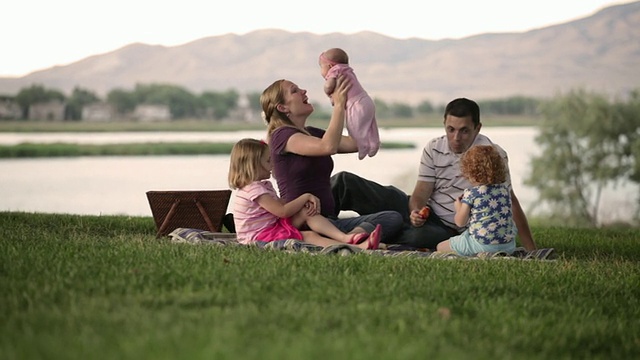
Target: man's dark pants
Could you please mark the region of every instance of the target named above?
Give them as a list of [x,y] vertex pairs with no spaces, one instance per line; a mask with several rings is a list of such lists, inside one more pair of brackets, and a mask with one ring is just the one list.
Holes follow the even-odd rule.
[[446,226],[435,214],[431,213],[426,223],[421,227],[414,227],[410,224],[408,204],[409,196],[399,189],[393,186],[384,186],[348,172],[339,172],[331,177],[331,186],[336,205],[336,209],[353,211],[361,215],[365,215],[387,210],[397,211],[401,214],[405,224],[401,233],[392,240],[388,240],[385,242],[405,245],[417,248],[426,248],[434,250],[437,244],[457,234],[454,230]]

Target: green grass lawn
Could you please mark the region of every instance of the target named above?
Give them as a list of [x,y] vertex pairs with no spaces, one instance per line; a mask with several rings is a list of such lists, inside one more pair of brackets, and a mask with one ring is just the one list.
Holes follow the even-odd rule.
[[373,256],[362,253],[346,257],[208,245],[175,244],[166,239],[156,239],[153,221],[151,217],[85,216],[0,212],[0,359],[430,359],[632,359],[640,357],[640,231],[630,228],[578,229],[532,226],[539,247],[554,247],[559,253],[556,261],[488,260],[453,260]]

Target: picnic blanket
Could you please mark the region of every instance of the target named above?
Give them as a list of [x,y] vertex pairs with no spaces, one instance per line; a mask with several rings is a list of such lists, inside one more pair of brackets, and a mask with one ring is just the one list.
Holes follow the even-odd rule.
[[428,251],[395,244],[384,244],[379,250],[364,250],[350,244],[341,244],[324,247],[307,243],[293,239],[287,239],[265,243],[257,242],[250,245],[239,244],[234,233],[212,232],[198,229],[184,228],[177,228],[168,234],[172,242],[178,243],[201,244],[208,244],[220,246],[252,246],[268,250],[278,250],[292,252],[300,252],[314,254],[334,254],[345,256],[360,253],[382,256],[413,257],[436,259],[510,259],[533,260],[555,260],[555,252],[553,248],[546,248],[529,251],[521,247],[517,248],[512,254],[501,252],[492,253],[484,252],[471,256],[464,256],[449,252]]

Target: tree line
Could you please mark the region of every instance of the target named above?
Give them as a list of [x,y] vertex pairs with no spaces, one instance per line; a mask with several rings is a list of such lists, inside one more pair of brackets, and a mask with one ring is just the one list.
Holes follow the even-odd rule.
[[[54,101],[65,102],[65,120],[82,120],[82,108],[88,105],[101,102],[109,104],[115,109],[117,116],[126,117],[139,105],[146,104],[168,106],[172,119],[208,119],[219,120],[228,118],[232,112],[240,107],[240,93],[232,89],[223,92],[205,91],[198,94],[178,85],[153,83],[149,84],[138,84],[131,90],[116,88],[109,91],[103,99],[95,91],[76,86],[68,96],[58,89],[45,87],[39,83],[20,89],[16,96],[2,96],[0,100],[12,101],[18,104],[22,119],[29,119],[29,108],[35,104]],[[536,115],[541,100],[532,97],[514,96],[502,99],[478,101],[484,113],[506,115]],[[424,114],[443,113],[445,105],[435,105],[426,99],[415,106],[400,102],[387,102],[375,97],[378,118],[410,118]],[[260,113],[259,92],[246,93],[246,107],[255,113]],[[312,117],[322,119],[330,119],[330,111],[322,104],[313,104],[317,110]]]
[[20,90],[14,98],[4,96],[5,101],[14,100],[20,108],[23,120],[29,118],[29,108],[34,104],[58,101],[65,103],[65,120],[82,120],[82,108],[91,104],[103,102],[111,105],[119,116],[125,117],[135,109],[137,105],[145,104],[162,105],[168,106],[173,119],[196,118],[204,118],[221,119],[227,117],[230,111],[237,107],[240,95],[234,90],[222,92],[205,91],[199,94],[195,94],[182,87],[168,84],[138,84],[131,90],[117,88],[108,92],[105,98],[101,98],[95,91],[76,86],[68,97],[59,89],[47,88],[42,85],[35,84]]

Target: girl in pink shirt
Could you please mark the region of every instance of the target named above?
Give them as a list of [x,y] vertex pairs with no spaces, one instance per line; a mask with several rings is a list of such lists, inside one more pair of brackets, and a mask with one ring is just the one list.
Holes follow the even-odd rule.
[[[233,212],[238,241],[244,245],[257,241],[268,242],[287,239],[294,239],[325,247],[331,245],[343,243],[352,244],[363,249],[377,249],[380,241],[381,226],[377,225],[374,231],[370,233],[345,234],[335,227],[330,221],[320,214],[320,201],[316,196],[306,193],[287,203],[278,196],[270,180],[272,167],[269,150],[266,143],[253,139],[243,139],[234,145],[231,154],[229,174],[230,188],[238,190],[235,196]],[[300,231],[306,225],[311,231]]]
[[350,80],[351,87],[347,93],[346,114],[346,125],[349,135],[356,140],[358,151],[358,156],[361,161],[366,156],[372,157],[378,152],[380,145],[379,133],[376,119],[374,102],[359,82],[353,70],[349,65],[349,60],[348,55],[344,50],[337,48],[332,48],[322,53],[319,58],[319,63],[322,77],[326,80],[324,86],[325,93],[331,98],[336,87],[337,76],[343,75]]

